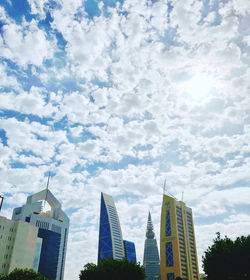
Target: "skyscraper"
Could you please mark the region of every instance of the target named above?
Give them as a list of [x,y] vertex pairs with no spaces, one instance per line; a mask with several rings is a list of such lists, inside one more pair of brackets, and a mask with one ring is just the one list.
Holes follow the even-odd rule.
[[[57,280],[63,280],[65,260],[69,225],[69,219],[66,214],[62,210],[59,202],[48,189],[42,191],[28,197],[26,204],[13,210],[12,221],[22,221],[34,226],[38,229],[37,237],[43,241],[40,250],[40,254],[33,259],[38,268],[38,272],[50,279]],[[49,211],[43,211],[43,202],[48,203],[51,208]],[[37,250],[39,250],[39,243],[37,246]]]
[[99,237],[98,258],[98,262],[105,258],[121,259],[125,256],[124,247],[121,229],[119,220],[116,208],[112,197],[106,194],[101,193],[101,203],[100,216]]
[[136,262],[136,257],[135,244],[132,242],[125,240],[123,241],[124,245],[125,256],[128,261],[132,262]]
[[145,244],[144,249],[144,256],[143,265],[145,269],[146,275],[146,280],[152,280],[159,279],[160,275],[160,265],[159,254],[157,244],[157,242],[155,238],[155,234],[153,230],[153,226],[150,213],[149,211],[148,218],[147,227]]
[[199,275],[195,239],[192,212],[191,208],[186,207],[185,203],[177,200],[167,195],[163,195],[162,209],[161,214],[161,230],[160,235],[161,275],[161,280],[174,280],[178,276],[182,277],[185,280],[199,280]]

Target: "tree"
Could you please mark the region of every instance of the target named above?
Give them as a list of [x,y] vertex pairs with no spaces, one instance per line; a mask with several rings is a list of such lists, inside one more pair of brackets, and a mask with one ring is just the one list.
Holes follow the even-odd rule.
[[80,280],[98,280],[102,279],[117,280],[117,279],[122,280],[145,280],[145,272],[144,267],[139,264],[141,263],[130,262],[126,259],[118,260],[114,260],[110,258],[108,259],[103,259],[98,265],[92,264],[94,263],[89,263],[84,266],[84,270],[81,271],[79,277]]
[[207,278],[205,274],[201,273],[200,276],[200,280],[207,280]]
[[17,268],[15,269],[7,275],[0,275],[0,280],[49,280],[41,274],[31,269],[21,269]]
[[224,239],[221,238],[220,233],[217,233],[217,236],[212,245],[205,251],[205,255],[202,257],[203,263],[203,269],[207,276],[207,280],[245,280],[243,279],[250,280],[250,235],[246,237],[243,236],[239,237],[234,241],[228,238],[226,235]]

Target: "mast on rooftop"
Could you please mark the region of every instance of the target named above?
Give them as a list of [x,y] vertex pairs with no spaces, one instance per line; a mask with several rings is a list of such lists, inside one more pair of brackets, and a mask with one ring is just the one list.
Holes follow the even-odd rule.
[[4,197],[0,195],[1,202],[0,203],[0,213],[1,211],[2,206],[4,198]]
[[165,195],[166,191],[166,178],[164,181],[163,191],[163,195]]

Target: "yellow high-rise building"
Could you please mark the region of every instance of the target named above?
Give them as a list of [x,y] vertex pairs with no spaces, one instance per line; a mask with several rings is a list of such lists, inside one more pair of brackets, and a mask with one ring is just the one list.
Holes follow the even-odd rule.
[[163,197],[161,217],[160,247],[160,258],[161,280],[173,280],[178,276],[185,280],[200,280],[199,275],[195,237],[192,213],[191,208],[187,207],[184,202],[175,200],[176,199],[164,194]]

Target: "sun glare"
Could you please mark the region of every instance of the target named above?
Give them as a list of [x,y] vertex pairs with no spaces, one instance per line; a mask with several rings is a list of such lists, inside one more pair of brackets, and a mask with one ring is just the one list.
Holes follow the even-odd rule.
[[183,84],[183,92],[184,92],[193,99],[198,100],[204,99],[213,93],[217,87],[216,82],[212,77],[205,73],[201,73],[194,76]]

